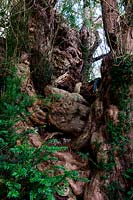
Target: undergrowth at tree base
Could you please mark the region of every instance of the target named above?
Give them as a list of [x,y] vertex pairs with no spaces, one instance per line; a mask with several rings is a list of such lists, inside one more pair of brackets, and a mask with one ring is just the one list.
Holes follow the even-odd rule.
[[[16,72],[15,67],[9,66],[10,71],[10,75],[6,76],[6,90],[2,94],[0,98],[0,200],[11,199],[28,199],[32,200],[34,199],[41,200],[46,199],[50,200],[54,200],[54,193],[64,193],[64,185],[68,185],[67,178],[71,178],[75,180],[79,179],[81,180],[77,171],[70,171],[66,170],[63,166],[56,166],[56,161],[58,160],[53,154],[54,152],[66,150],[66,147],[60,147],[54,145],[55,141],[51,141],[47,142],[38,149],[29,144],[28,139],[28,134],[30,133],[34,134],[33,130],[28,129],[20,134],[16,133],[18,129],[14,128],[17,122],[27,120],[30,114],[26,108],[32,105],[34,99],[32,99],[20,90],[21,86],[21,80],[16,76]],[[43,162],[47,162],[47,168],[42,172],[38,170],[38,165]],[[18,145],[17,141],[21,141]],[[53,161],[55,164],[52,165]]]

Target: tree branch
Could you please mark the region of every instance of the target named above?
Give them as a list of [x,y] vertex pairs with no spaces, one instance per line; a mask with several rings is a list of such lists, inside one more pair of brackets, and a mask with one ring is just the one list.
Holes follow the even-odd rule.
[[97,57],[93,58],[92,57],[92,62],[95,62],[101,59],[102,59],[110,54],[110,51],[109,53],[103,54]]

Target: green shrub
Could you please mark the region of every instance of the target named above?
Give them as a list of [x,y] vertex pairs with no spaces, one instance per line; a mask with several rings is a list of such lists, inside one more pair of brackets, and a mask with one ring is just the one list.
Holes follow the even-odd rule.
[[[41,200],[43,199],[54,200],[54,193],[59,192],[59,188],[63,193],[63,189],[62,185],[67,183],[66,177],[70,177],[74,179],[79,178],[78,172],[72,171],[67,171],[64,167],[51,165],[52,161],[57,161],[57,158],[53,156],[53,153],[57,151],[66,150],[66,147],[60,147],[56,145],[54,145],[55,141],[48,142],[43,145],[38,149],[30,145],[27,138],[29,131],[31,134],[31,130],[29,129],[20,134],[17,133],[14,126],[18,121],[22,121],[28,119],[29,113],[26,108],[27,106],[31,106],[33,101],[30,97],[25,94],[20,92],[21,81],[16,75],[15,70],[11,70],[11,66],[10,71],[11,75],[6,77],[6,90],[1,97],[0,102],[0,199],[34,199]],[[38,164],[43,163],[41,162],[45,162],[47,166],[43,172],[38,170]],[[17,140],[21,140],[21,144],[17,145]],[[34,133],[32,129],[33,135]]]

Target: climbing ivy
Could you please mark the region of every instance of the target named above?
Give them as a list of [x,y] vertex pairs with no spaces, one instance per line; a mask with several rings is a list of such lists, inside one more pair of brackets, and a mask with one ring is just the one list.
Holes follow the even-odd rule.
[[133,68],[133,62],[129,56],[125,56],[124,58],[117,58],[114,62],[113,66],[111,70],[111,80],[112,78],[111,87],[111,91],[110,89],[111,97],[111,102],[115,105],[117,105],[120,112],[119,113],[119,123],[116,125],[114,125],[113,121],[109,120],[107,123],[107,130],[111,138],[111,143],[113,146],[117,146],[119,150],[124,150],[124,148],[123,148],[128,141],[128,139],[126,133],[128,133],[128,132],[130,128],[130,124],[129,115],[131,111],[128,105],[131,101],[130,97],[128,97],[129,93],[129,88],[132,80],[133,80],[132,76]]
[[[113,66],[111,70],[111,80],[112,78],[110,94],[111,92],[111,101],[113,104],[118,106],[119,112],[119,120],[118,124],[114,124],[112,120],[108,120],[107,123],[107,130],[110,138],[110,142],[112,146],[111,152],[113,156],[116,151],[119,156],[123,156],[124,153],[127,153],[126,146],[130,141],[129,141],[127,133],[129,132],[131,124],[129,117],[131,110],[129,109],[131,109],[129,105],[131,102],[131,100],[129,96],[129,88],[133,79],[132,75],[133,71],[133,62],[129,55],[127,55],[122,58],[115,58]],[[121,199],[120,193],[121,194],[122,192],[125,200],[133,198],[132,197],[132,187],[128,188],[127,191],[123,190],[124,189],[120,187],[119,183],[115,181],[106,187],[109,198],[110,199]],[[131,173],[128,173],[129,169],[127,169],[124,173],[125,179],[130,179],[130,177]],[[115,160],[114,162],[114,167],[115,165]]]
[[[114,61],[114,63],[111,70],[111,76],[112,80],[111,85],[111,95],[112,99],[111,99],[115,106],[116,103],[118,107],[118,108],[123,111],[127,110],[127,104],[129,103],[130,99],[128,98],[129,88],[130,84],[131,84],[133,69],[133,62],[130,57],[129,55],[128,55],[123,58],[116,58]],[[116,98],[113,97],[117,96],[116,97]]]

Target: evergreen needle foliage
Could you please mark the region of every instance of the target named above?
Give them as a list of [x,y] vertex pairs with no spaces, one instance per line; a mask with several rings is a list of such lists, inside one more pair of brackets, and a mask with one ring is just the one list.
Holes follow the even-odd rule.
[[[63,187],[62,185],[67,183],[66,177],[70,177],[74,179],[79,178],[78,172],[72,171],[67,171],[64,167],[58,166],[52,166],[49,161],[57,161],[57,158],[53,156],[53,152],[64,150],[67,148],[65,147],[54,146],[54,141],[48,142],[50,143],[45,143],[42,147],[38,149],[30,145],[28,142],[27,136],[30,131],[31,134],[31,130],[27,130],[20,134],[16,133],[17,129],[14,128],[14,125],[19,121],[27,120],[26,119],[29,115],[29,114],[26,108],[27,106],[31,106],[33,101],[30,97],[20,92],[21,81],[16,75],[15,71],[12,66],[9,66],[11,75],[6,77],[6,91],[1,95],[0,100],[0,199],[28,199],[32,200],[34,199],[41,200],[46,199],[50,200],[54,200],[54,193],[59,192],[59,190],[63,192]],[[46,164],[47,168],[42,172],[38,170],[38,165],[43,162],[47,163]],[[20,142],[19,146],[17,143],[18,139]]]

